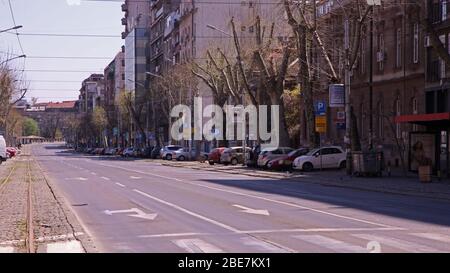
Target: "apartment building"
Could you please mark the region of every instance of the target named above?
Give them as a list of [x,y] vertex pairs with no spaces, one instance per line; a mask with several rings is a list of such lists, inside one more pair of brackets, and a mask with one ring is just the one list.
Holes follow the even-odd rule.
[[104,74],[92,74],[82,82],[82,86],[80,90],[79,101],[79,111],[82,113],[91,113],[99,105],[104,101],[105,95],[105,91]]

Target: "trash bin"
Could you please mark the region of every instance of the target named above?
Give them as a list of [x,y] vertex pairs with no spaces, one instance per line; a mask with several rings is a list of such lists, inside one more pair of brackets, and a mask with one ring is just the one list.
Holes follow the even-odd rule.
[[430,165],[422,165],[424,166],[419,166],[418,169],[419,178],[420,182],[425,183],[430,183],[432,179],[431,178],[432,169]]

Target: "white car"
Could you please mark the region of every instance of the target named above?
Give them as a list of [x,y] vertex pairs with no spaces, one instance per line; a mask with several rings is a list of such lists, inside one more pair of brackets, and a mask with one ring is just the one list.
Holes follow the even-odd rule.
[[293,163],[293,168],[297,170],[310,171],[316,169],[339,168],[346,168],[346,160],[347,154],[341,147],[337,146],[332,146],[330,147],[325,147],[314,149],[305,155],[296,158]]
[[4,161],[8,160],[7,159],[6,144],[4,137],[1,134],[0,136],[0,164]]

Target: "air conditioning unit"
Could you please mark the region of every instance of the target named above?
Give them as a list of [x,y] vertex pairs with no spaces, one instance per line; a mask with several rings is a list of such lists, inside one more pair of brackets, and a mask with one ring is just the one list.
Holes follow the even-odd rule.
[[381,62],[384,61],[384,53],[383,51],[379,51],[377,52],[377,56],[376,58],[377,62]]
[[428,35],[424,37],[424,46],[427,47],[431,47],[431,43],[429,35]]

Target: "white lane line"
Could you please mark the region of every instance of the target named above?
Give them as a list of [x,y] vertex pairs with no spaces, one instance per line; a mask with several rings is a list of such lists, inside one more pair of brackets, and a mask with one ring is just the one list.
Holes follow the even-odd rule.
[[200,239],[180,239],[182,240],[177,240],[171,241],[179,247],[190,253],[221,253],[225,252],[221,249]]
[[52,243],[47,244],[47,248],[46,253],[84,253],[83,247],[82,246],[80,242],[75,240],[71,240],[73,241],[62,242]]
[[450,244],[450,236],[448,235],[433,233],[410,233],[410,235],[411,235],[427,239],[433,240]]
[[384,228],[380,227],[382,228],[321,228],[299,229],[278,229],[256,230],[243,230],[238,233],[242,233],[249,234],[278,233],[286,233],[307,232],[305,233],[314,232],[335,232],[368,231],[381,231],[406,230],[403,228]]
[[126,186],[120,183],[115,183],[116,185],[120,187],[125,188]]
[[288,253],[290,252],[293,253],[297,251],[283,247],[280,247],[274,244],[269,243],[255,238],[245,237],[239,239],[244,243],[244,245],[253,247],[257,249],[259,251],[261,251],[265,253]]
[[341,241],[331,238],[320,235],[298,235],[293,237],[314,245],[331,250],[332,252],[343,253],[367,253],[368,251],[366,248]]
[[136,180],[143,179],[141,177],[131,176],[130,175],[130,179]]
[[91,172],[91,175],[98,175],[94,172]]
[[236,233],[237,232],[239,232],[239,230],[235,228],[207,217],[191,211],[175,204],[165,201],[156,197],[150,195],[144,192],[134,189],[133,191],[139,194],[158,202],[183,212],[189,215],[193,216],[202,220],[210,223]]
[[426,246],[412,242],[410,242],[390,237],[384,236],[380,236],[369,234],[352,234],[352,236],[370,241],[375,241],[383,245],[387,245],[404,251],[416,253],[429,252],[440,252],[437,249]]
[[108,181],[112,180],[111,179],[107,177],[99,177],[102,179]]
[[157,238],[174,237],[181,237],[194,236],[198,236],[213,235],[209,233],[166,233],[168,234],[163,234],[145,235],[141,235],[137,237],[140,238]]
[[348,216],[341,215],[321,210],[303,206],[291,203],[273,199],[256,195],[220,188],[210,186],[188,181],[184,181],[176,178],[163,176],[158,175],[131,169],[115,166],[103,164],[98,164],[98,165],[115,168],[122,169],[128,171],[144,174],[152,176],[160,177],[197,186],[214,190],[252,198],[293,207],[307,210],[338,218],[344,219],[367,224],[388,228],[396,228],[396,227],[370,221]]
[[12,247],[0,247],[0,253],[14,253],[14,248]]
[[345,232],[378,231],[391,231],[406,230],[402,228],[312,228],[310,229],[278,229],[256,230],[241,230],[237,232],[231,233],[169,233],[161,234],[141,235],[137,237],[142,238],[155,238],[172,237],[195,236],[223,235],[236,234],[261,234],[284,233],[300,233],[333,232]]
[[164,176],[151,173],[143,172],[144,171],[134,170],[118,166],[96,163],[99,165],[107,167],[115,168],[138,173],[152,176],[160,178],[169,179],[167,180],[172,180],[180,182],[183,182],[183,180],[172,177]]

